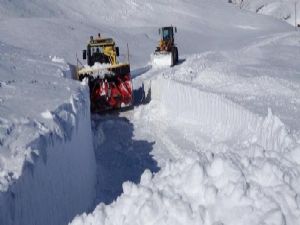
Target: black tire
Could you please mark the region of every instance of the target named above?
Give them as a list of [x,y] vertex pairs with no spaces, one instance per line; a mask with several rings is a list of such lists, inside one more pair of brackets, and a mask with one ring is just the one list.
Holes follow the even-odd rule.
[[176,63],[176,51],[175,47],[173,47],[171,53],[172,61],[171,62],[171,66],[174,66]]
[[173,67],[175,63],[175,58],[173,49],[172,48],[171,57],[171,67]]
[[178,49],[179,48],[175,47],[175,57],[176,55],[175,60],[175,64],[178,64],[179,60]]
[[178,62],[178,51],[177,47],[173,47],[172,50],[171,55],[172,53],[172,66],[176,65]]

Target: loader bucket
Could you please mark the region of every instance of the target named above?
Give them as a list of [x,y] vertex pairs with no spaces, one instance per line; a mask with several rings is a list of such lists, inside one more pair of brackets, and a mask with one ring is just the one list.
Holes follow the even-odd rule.
[[161,53],[162,52],[157,52],[151,55],[151,63],[153,67],[168,67],[173,66],[173,57],[171,52]]

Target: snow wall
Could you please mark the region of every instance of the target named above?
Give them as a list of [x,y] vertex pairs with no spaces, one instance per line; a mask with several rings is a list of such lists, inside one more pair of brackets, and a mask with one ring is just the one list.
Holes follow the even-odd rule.
[[189,85],[185,85],[184,82],[167,79],[161,77],[156,80],[152,81],[151,87],[153,95],[151,99],[158,101],[161,107],[169,119],[173,121],[183,122],[190,125],[196,124],[200,132],[214,138],[218,142],[230,141],[242,143],[246,141],[250,144],[257,144],[266,150],[283,151],[289,148],[294,144],[285,126],[278,117],[273,115],[271,109],[268,110],[268,115],[264,118],[238,105],[227,99],[224,96],[202,91]]
[[96,173],[96,166],[93,147],[89,105],[88,87],[83,85],[73,96],[69,103],[62,105],[49,115],[55,121],[55,128],[38,136],[40,137],[27,145],[32,151],[31,156],[31,160],[27,160],[23,166],[22,174],[6,191],[0,193],[0,225],[35,225],[39,224],[48,225],[58,225],[67,223],[77,214],[92,208],[95,197]]

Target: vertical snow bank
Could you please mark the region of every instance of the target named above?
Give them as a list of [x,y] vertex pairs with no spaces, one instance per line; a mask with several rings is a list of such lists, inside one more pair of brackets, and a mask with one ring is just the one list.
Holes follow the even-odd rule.
[[0,225],[55,225],[66,224],[74,215],[87,210],[92,206],[95,198],[96,172],[95,158],[92,143],[92,134],[91,130],[89,94],[88,86],[67,78],[71,68],[64,61],[37,54],[0,42]]
[[[0,193],[0,224],[10,225],[17,224],[21,225],[52,224],[54,225],[65,224],[69,221],[77,214],[91,208],[95,199],[96,169],[92,138],[91,125],[89,107],[89,98],[87,86],[80,86],[72,96],[69,103],[65,103],[52,112],[44,112],[44,117],[54,121],[52,129],[45,128],[44,124],[34,121],[19,127],[21,132],[17,139],[16,143],[26,145],[26,147],[20,145],[19,148],[25,147],[24,151],[28,152],[20,176],[11,182],[7,190]],[[35,139],[30,140],[25,132],[36,130]],[[22,139],[22,135],[26,138],[29,143]]]
[[270,109],[266,118],[261,117],[228,100],[220,95],[201,91],[198,89],[170,79],[159,78],[156,80],[152,81],[152,99],[160,103],[161,110],[167,115],[167,119],[178,122],[183,122],[188,124],[199,125],[200,132],[214,138],[218,142],[231,141],[243,143],[244,141],[256,143],[267,150],[283,151],[287,149],[293,142],[288,133],[286,128],[279,118],[273,115]]

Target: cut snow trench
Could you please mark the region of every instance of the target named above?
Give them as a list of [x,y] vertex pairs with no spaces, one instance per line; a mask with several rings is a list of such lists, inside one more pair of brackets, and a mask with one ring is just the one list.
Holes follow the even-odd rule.
[[[20,124],[15,124],[11,127],[5,125],[5,121],[0,118],[1,144],[0,146],[21,154],[17,156],[22,160],[22,152],[17,152],[17,149],[26,149],[26,159],[19,178],[14,177],[18,173],[13,173],[9,171],[14,165],[14,160],[0,158],[2,163],[13,164],[4,171],[8,170],[7,178],[0,180],[8,183],[0,183],[3,190],[0,194],[0,224],[10,225],[19,224],[53,224],[57,225],[68,223],[75,215],[84,212],[90,212],[98,202],[110,203],[122,193],[122,183],[126,181],[139,182],[141,174],[148,168],[153,172],[159,171],[156,163],[149,154],[154,143],[135,139],[133,125],[125,118],[118,117],[118,115],[93,117],[93,131],[91,124],[88,87],[83,81],[82,85],[76,82],[71,99],[54,110],[46,110],[41,112],[42,122],[25,120]],[[68,67],[63,60],[56,57],[51,58],[52,62],[45,61],[45,65],[58,63],[64,66],[64,70],[59,71],[61,79],[68,81],[72,76]],[[145,94],[143,88],[134,91],[139,95],[140,99],[136,99],[135,105],[144,104]],[[2,137],[2,129],[4,129],[6,137]],[[47,75],[52,82],[51,73]],[[47,90],[50,97],[51,90]],[[15,139],[8,138],[13,135]],[[34,138],[27,136],[32,134]],[[25,142],[28,138],[30,143]],[[43,84],[41,79],[39,85]],[[71,90],[67,88],[67,93]]]
[[[143,174],[139,186],[128,182],[122,185],[124,193],[111,205],[99,204],[93,213],[75,218],[72,224],[163,224],[290,224],[296,224],[300,217],[300,213],[297,209],[298,202],[297,198],[299,179],[299,166],[286,158],[284,154],[295,153],[296,144],[281,121],[269,111],[268,116],[263,118],[218,95],[204,92],[175,81],[159,78],[152,81],[152,100],[149,105],[138,108],[134,113],[133,122],[141,127],[153,127],[158,126],[161,130],[165,125],[167,129],[163,136],[159,132],[153,134],[150,128],[151,136],[157,139],[154,148],[154,155],[162,169],[155,175],[148,171]],[[207,141],[210,145],[205,146],[205,142],[194,143],[196,148],[185,149],[179,136],[174,135],[174,130],[181,131],[187,141],[193,142],[198,138],[205,136],[212,140]],[[188,126],[190,137],[184,134],[184,128]],[[176,148],[176,154],[172,154],[170,147]],[[183,147],[177,149],[177,145]]]

